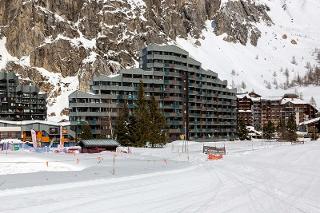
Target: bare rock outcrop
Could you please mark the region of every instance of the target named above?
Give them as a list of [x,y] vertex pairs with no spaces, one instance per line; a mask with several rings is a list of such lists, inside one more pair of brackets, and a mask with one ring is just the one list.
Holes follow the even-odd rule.
[[31,52],[30,57],[30,62],[32,66],[38,67],[42,67],[49,71],[61,73],[63,77],[75,75],[78,71],[80,69],[82,60],[86,57],[87,53],[86,54],[86,49],[82,46],[75,46],[71,44],[68,40],[60,39],[55,42],[43,45],[35,49]]
[[254,24],[262,21],[271,26],[272,21],[266,12],[270,9],[265,5],[258,5],[253,1],[248,1],[240,0],[238,1],[230,1],[223,5],[214,18],[216,25],[215,31],[218,36],[224,33],[227,33],[226,41],[235,42],[239,42],[245,46],[249,40],[252,45],[256,46],[261,34],[260,30]]
[[[81,89],[87,90],[89,81],[94,74],[107,74],[116,72],[120,69],[133,66],[138,58],[138,51],[148,43],[164,43],[174,40],[178,37],[186,38],[190,36],[197,40],[196,45],[201,45],[202,31],[205,27],[205,20],[213,20],[215,24],[215,33],[219,35],[227,33],[225,40],[232,42],[239,42],[245,46],[249,40],[252,45],[256,45],[261,34],[255,23],[263,21],[269,24],[273,24],[267,13],[269,8],[264,5],[259,5],[249,0],[230,1],[221,6],[221,0],[142,0],[138,1],[126,0],[112,0],[108,1],[98,0],[38,0],[34,1],[26,0],[0,0],[0,31],[6,38],[6,47],[9,53],[19,59],[23,57],[30,57],[30,67],[9,63],[6,69],[12,69],[40,85],[45,92],[49,87],[43,83],[46,79],[41,79],[40,74],[34,67],[39,67],[55,73],[61,73],[63,77],[79,75]],[[59,94],[56,90],[53,94]]]

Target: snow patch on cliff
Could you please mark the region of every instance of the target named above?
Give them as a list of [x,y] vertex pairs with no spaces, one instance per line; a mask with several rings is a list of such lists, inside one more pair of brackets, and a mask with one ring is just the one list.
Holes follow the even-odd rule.
[[67,115],[60,114],[65,109],[69,107],[68,98],[69,95],[78,88],[79,83],[78,78],[77,76],[64,77],[59,73],[54,73],[50,72],[43,68],[36,68],[41,74],[42,76],[46,78],[49,83],[54,87],[48,95],[47,104],[48,109],[47,112],[48,116],[47,119],[51,121],[55,121],[57,122],[63,119],[68,119]]
[[7,50],[5,46],[6,42],[6,37],[2,37],[0,40],[0,69],[2,69],[6,67],[7,62],[12,61],[16,61],[19,60],[15,57],[11,56],[11,55]]

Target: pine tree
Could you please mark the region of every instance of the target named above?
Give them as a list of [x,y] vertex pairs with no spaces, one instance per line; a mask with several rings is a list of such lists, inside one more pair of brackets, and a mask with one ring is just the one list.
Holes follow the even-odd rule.
[[286,139],[290,141],[296,141],[297,139],[297,135],[296,130],[297,128],[294,116],[292,115],[291,115],[288,120],[287,124],[287,128],[286,129],[287,135]]
[[289,85],[289,72],[288,68],[286,68],[284,74],[286,78],[285,89],[287,89]]
[[266,82],[266,88],[268,89],[272,89],[271,83],[270,82]]
[[149,133],[149,141],[153,148],[156,144],[161,146],[165,144],[167,139],[165,130],[166,128],[166,120],[164,116],[159,109],[157,101],[156,101],[154,96],[152,96],[150,101],[149,104],[149,112],[150,118],[148,127]]
[[80,138],[83,140],[92,139],[93,137],[90,126],[87,124],[83,125],[81,127],[82,133],[81,131]]
[[131,146],[132,144],[130,139],[129,130],[129,111],[128,107],[127,102],[125,102],[119,112],[116,122],[114,130],[114,134],[118,142],[123,146]]
[[303,82],[302,79],[298,73],[297,79],[298,80],[296,80],[299,86],[301,86]]
[[302,101],[303,99],[303,93],[301,91],[299,94],[299,97]]
[[241,85],[241,89],[245,90],[246,89],[246,85],[245,82],[242,81]]
[[277,76],[277,75],[276,71],[274,71],[273,76],[275,79]]
[[136,107],[133,112],[133,116],[132,120],[135,122],[130,125],[131,127],[131,137],[133,141],[132,141],[135,146],[137,146],[141,147],[145,145],[149,138],[150,133],[147,128],[149,123],[149,113],[147,107],[147,102],[145,98],[144,90],[144,86],[142,81],[140,81],[138,92],[138,95],[136,103]]
[[297,65],[297,62],[295,56],[293,56],[291,62],[292,64]]
[[280,139],[285,140],[286,138],[286,127],[285,123],[283,119],[281,119],[278,125],[277,130],[278,134]]
[[310,100],[310,104],[314,107],[316,108],[317,107],[316,102],[313,96],[312,96]]
[[270,121],[268,121],[267,125],[263,127],[263,134],[264,138],[265,138],[269,140],[273,138],[274,136],[275,128],[272,122]]
[[242,120],[240,120],[238,126],[238,136],[240,140],[244,140],[248,139],[248,131],[245,124]]

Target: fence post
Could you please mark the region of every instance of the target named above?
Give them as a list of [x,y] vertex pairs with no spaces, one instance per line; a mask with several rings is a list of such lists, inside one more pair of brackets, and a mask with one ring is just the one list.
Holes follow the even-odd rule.
[[116,157],[115,153],[113,156],[113,164],[112,175],[115,175],[115,155]]

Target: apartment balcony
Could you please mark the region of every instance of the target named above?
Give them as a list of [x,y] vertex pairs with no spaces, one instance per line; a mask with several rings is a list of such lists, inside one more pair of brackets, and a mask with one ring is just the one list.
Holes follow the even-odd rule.
[[164,64],[162,63],[156,62],[154,63],[147,63],[147,68],[154,68],[152,67],[163,68],[164,66]]
[[184,124],[184,122],[182,121],[171,120],[167,122],[168,125],[173,126],[183,126]]
[[182,129],[168,129],[168,133],[171,134],[179,134],[184,133],[184,130]]
[[86,120],[86,122],[90,125],[94,126],[97,125],[101,125],[101,121],[99,120]]
[[[176,93],[174,94],[178,95],[183,93],[183,90],[178,88],[171,88],[168,86],[163,90],[167,93]],[[170,84],[169,82],[169,85],[173,85],[175,84]]]
[[[107,112],[94,112],[86,111],[83,111],[79,112],[70,112],[70,117],[80,116],[83,117],[88,117],[86,116],[95,117],[104,117],[109,116],[109,113]],[[114,117],[118,116],[118,113],[114,112],[112,112],[111,111],[110,116]]]
[[196,73],[200,73],[200,69],[193,67],[188,67],[188,71],[191,72]]
[[166,96],[168,97],[164,97],[163,100],[166,101],[183,101],[185,100],[181,97],[171,96]]
[[179,57],[171,55],[166,55],[155,54],[151,55],[147,55],[147,59],[152,59],[167,60],[175,61],[180,62],[187,63],[187,58]]
[[174,118],[178,117],[182,117],[183,116],[182,113],[170,112],[166,112],[164,113],[165,117],[169,118],[167,117],[174,117]]
[[236,96],[230,95],[218,95],[219,98],[222,98],[232,100],[236,100],[237,99]]
[[201,113],[189,113],[189,117],[196,118],[200,118],[201,117]]
[[163,76],[168,77],[182,78],[182,74],[176,72],[168,71],[164,71],[163,74]]
[[154,93],[152,92],[160,93],[164,92],[164,89],[162,88],[157,88],[145,87],[144,90],[145,88],[145,92],[151,92]]
[[95,107],[105,107],[109,104],[105,103],[97,103],[93,102],[89,103],[75,103],[69,102],[69,106],[70,108],[77,107],[86,107],[90,108]]

